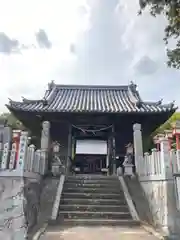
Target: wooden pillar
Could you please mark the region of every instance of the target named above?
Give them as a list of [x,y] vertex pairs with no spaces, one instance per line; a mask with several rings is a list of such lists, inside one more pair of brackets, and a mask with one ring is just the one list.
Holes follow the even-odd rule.
[[176,134],[176,149],[179,150],[180,150],[180,134]]
[[116,151],[115,147],[116,149],[115,140],[115,130],[113,125],[112,130],[112,154],[113,168],[113,175],[117,174],[116,173]]
[[110,173],[110,139],[108,136],[107,143],[107,150],[106,163],[106,168],[108,168],[108,176]]
[[[71,143],[71,147],[72,151],[71,149],[71,155],[73,161],[75,158],[75,146],[76,148],[75,143],[75,139],[72,135],[72,137],[71,139],[72,139]],[[72,130],[71,129],[71,134],[72,134]]]
[[70,159],[72,156],[72,126],[73,125],[69,124],[68,133],[68,149],[67,153],[66,168],[66,173],[69,173],[70,171],[71,162]]

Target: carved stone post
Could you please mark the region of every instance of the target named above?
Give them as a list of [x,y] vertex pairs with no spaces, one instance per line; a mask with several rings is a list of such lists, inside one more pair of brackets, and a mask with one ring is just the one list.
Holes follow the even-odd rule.
[[24,171],[25,163],[27,156],[28,140],[28,132],[22,132],[21,134],[19,147],[19,151],[17,161],[16,169],[20,171]]
[[16,143],[13,143],[12,146],[10,157],[9,165],[9,169],[14,169],[16,166],[16,156],[17,152],[16,147]]
[[41,139],[41,149],[47,149],[49,148],[49,144],[50,130],[50,122],[46,121],[45,120],[42,124],[42,128]]
[[142,139],[141,124],[137,124],[137,123],[133,125],[133,130],[134,130],[133,134],[134,144],[134,152],[135,160],[136,172],[139,173],[138,159],[143,157],[143,144]]
[[41,157],[42,165],[41,163],[42,170],[42,174],[45,174],[47,172],[48,168],[48,157],[49,149],[50,133],[50,122],[46,121],[45,120],[42,124],[41,142]]

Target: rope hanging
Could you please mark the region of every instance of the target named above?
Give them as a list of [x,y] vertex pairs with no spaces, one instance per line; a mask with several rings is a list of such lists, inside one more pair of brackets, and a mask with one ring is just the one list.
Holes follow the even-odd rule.
[[95,134],[96,132],[100,132],[106,130],[110,128],[112,128],[113,125],[111,125],[107,127],[106,127],[96,130],[92,129],[94,130],[86,129],[84,129],[74,125],[71,126],[83,132],[84,133],[89,132]]

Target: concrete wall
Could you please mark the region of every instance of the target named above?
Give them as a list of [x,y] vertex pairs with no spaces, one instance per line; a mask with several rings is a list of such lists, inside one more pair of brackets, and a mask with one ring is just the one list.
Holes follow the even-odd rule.
[[160,229],[163,233],[171,239],[180,239],[180,212],[177,207],[175,186],[174,181],[171,177],[171,179],[154,180],[140,181],[141,185],[148,200],[150,211],[153,217],[153,222],[155,226],[156,227]]
[[26,174],[19,176],[21,175],[16,171],[7,174],[6,177],[4,172],[3,177],[0,173],[0,239],[12,240],[16,240],[25,239],[27,232],[31,230],[33,226],[37,223],[38,214],[40,201],[41,187],[41,179],[39,175],[31,173]]
[[170,236],[179,235],[180,240],[180,212],[177,207],[177,197],[176,186],[173,174],[174,170],[174,166],[178,166],[177,157],[174,158],[171,151],[169,151],[169,143],[167,138],[162,138],[160,141],[160,151],[155,150],[157,149],[152,149],[152,154],[147,153],[143,154],[141,126],[138,124],[134,124],[134,141],[135,155],[135,159],[137,174],[140,183],[142,187],[148,201],[154,224],[163,230],[165,235]]
[[180,223],[178,219],[178,214],[179,214],[176,206],[176,202],[174,188],[174,183],[173,179],[168,179],[170,180],[157,180],[145,181],[141,181],[141,184],[146,195],[149,203],[150,209],[151,212],[153,217],[153,221],[156,225],[164,230],[164,232],[177,233],[177,230],[179,233],[178,225],[180,225]]

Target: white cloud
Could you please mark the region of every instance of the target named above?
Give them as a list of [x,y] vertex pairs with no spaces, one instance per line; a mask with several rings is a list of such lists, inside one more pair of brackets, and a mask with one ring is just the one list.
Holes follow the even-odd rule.
[[[56,83],[97,84],[126,84],[133,80],[138,84],[142,98],[149,100],[156,100],[163,97],[166,101],[177,100],[178,105],[180,103],[179,90],[180,73],[176,70],[166,68],[166,59],[165,48],[163,40],[164,33],[163,29],[167,21],[162,16],[155,19],[145,12],[142,16],[137,16],[138,6],[138,0],[134,1],[130,0],[88,0],[90,1],[80,0],[73,1],[67,0],[30,0],[18,0],[14,1],[10,0],[0,0],[1,11],[0,20],[0,31],[6,34],[10,39],[15,38],[21,43],[30,46],[34,44],[36,48],[31,47],[28,49],[21,50],[21,54],[12,54],[8,55],[0,54],[0,75],[2,92],[0,96],[0,110],[4,111],[4,104],[8,102],[8,97],[18,101],[22,96],[36,99],[42,97],[48,82],[54,79]],[[39,49],[36,39],[36,34],[41,29],[43,29],[52,45],[51,49]]]

